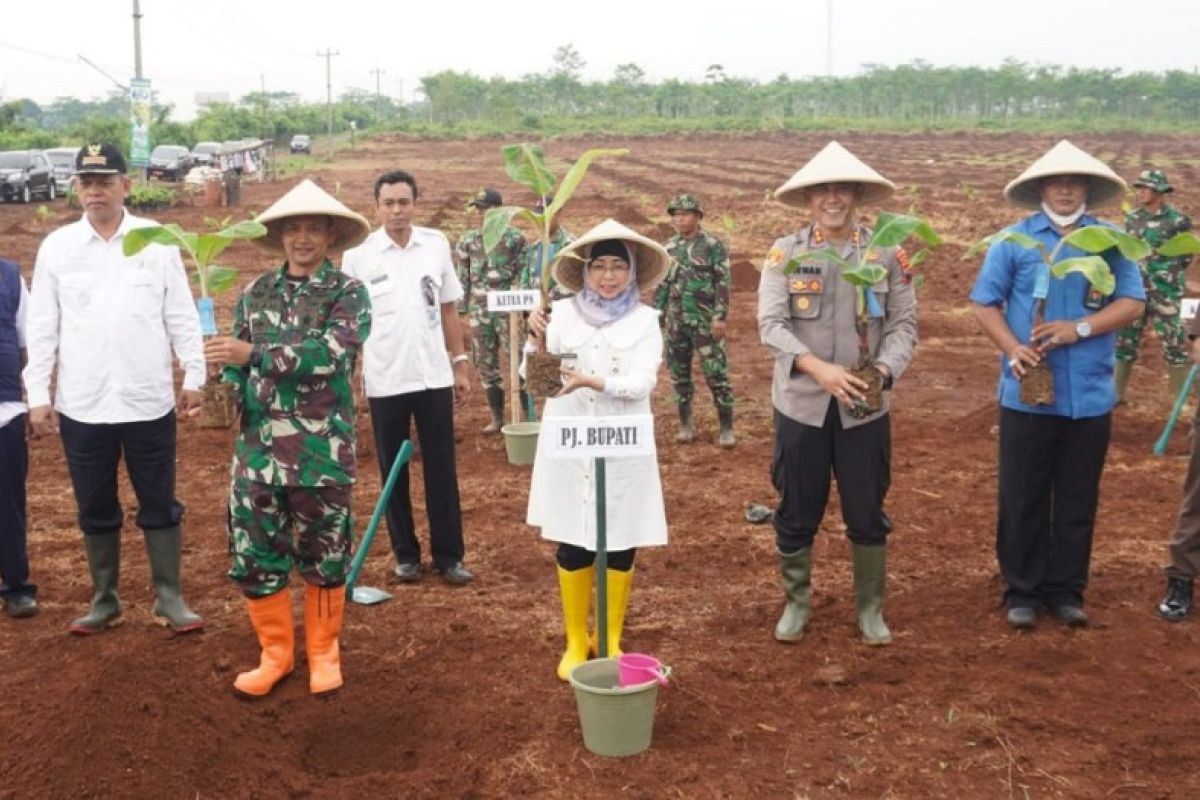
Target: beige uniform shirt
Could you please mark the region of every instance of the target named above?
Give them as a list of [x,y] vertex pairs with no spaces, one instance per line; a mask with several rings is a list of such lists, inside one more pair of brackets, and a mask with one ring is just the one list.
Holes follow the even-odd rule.
[[[790,276],[782,271],[788,262],[805,251],[825,249],[828,245],[812,224],[799,233],[776,240],[769,254],[760,277],[758,313],[760,339],[775,357],[772,390],[773,406],[782,414],[802,424],[818,427],[823,425],[832,397],[810,376],[794,369],[795,357],[810,353],[823,360],[852,368],[858,360],[858,339],[855,329],[855,288],[840,276],[841,269],[837,264],[821,261],[802,264]],[[856,257],[878,262],[887,268],[887,278],[871,288],[885,317],[871,319],[869,326],[869,345],[873,363],[885,365],[897,381],[912,359],[917,339],[915,297],[905,259],[897,247],[883,248],[869,254],[862,248],[872,232],[861,225],[846,243],[839,255],[853,262]],[[839,407],[842,427],[849,428],[868,423],[888,412],[891,398],[885,392],[881,412],[858,420]]]

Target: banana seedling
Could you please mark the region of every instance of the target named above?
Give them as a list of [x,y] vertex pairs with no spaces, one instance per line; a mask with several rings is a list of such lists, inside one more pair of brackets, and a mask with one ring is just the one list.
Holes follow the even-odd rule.
[[[1021,248],[1038,250],[1042,264],[1034,283],[1034,298],[1032,328],[1036,328],[1044,322],[1045,307],[1051,279],[1064,279],[1068,274],[1077,273],[1085,278],[1098,299],[1111,295],[1116,287],[1115,276],[1102,254],[1114,248],[1127,258],[1136,261],[1150,256],[1151,247],[1137,237],[1106,226],[1093,225],[1077,229],[1062,237],[1051,250],[1030,235],[1007,229],[983,238],[971,246],[963,256],[963,260],[972,259],[979,253],[993,246],[1007,243]],[[1021,401],[1027,405],[1052,405],[1055,401],[1053,376],[1044,359],[1037,364],[1026,368],[1021,383]],[[1063,249],[1069,247],[1084,251],[1086,255],[1059,259]]]
[[[489,209],[484,218],[482,230],[485,251],[489,252],[497,246],[507,229],[515,219],[523,220],[533,228],[540,246],[540,262],[539,266],[541,305],[543,310],[548,308],[552,276],[549,268],[552,224],[583,180],[591,164],[599,158],[624,156],[628,153],[627,149],[596,148],[585,151],[568,170],[560,182],[547,166],[543,149],[536,145],[526,143],[503,146],[501,150],[507,174],[516,182],[530,189],[535,196],[542,198],[544,210],[540,213],[532,209],[518,206],[505,206]],[[560,368],[561,360],[559,356],[540,351],[529,355],[526,361],[526,384],[532,395],[547,396],[555,394],[561,389]]]
[[[831,247],[807,252],[788,261],[783,268],[784,274],[793,274],[802,263],[823,262],[839,265],[841,277],[854,287],[856,308],[855,327],[858,339],[858,360],[850,373],[867,383],[864,400],[854,401],[849,411],[856,416],[868,416],[882,408],[883,375],[873,366],[869,335],[871,318],[884,318],[885,312],[872,288],[887,278],[888,270],[880,262],[878,251],[883,248],[897,247],[912,237],[934,248],[942,241],[928,221],[913,215],[881,212],[876,220],[872,234],[862,246],[856,248],[853,260],[845,259]],[[922,248],[901,264],[908,271],[924,262],[929,248]]]
[[[231,224],[231,219],[216,220],[210,218],[205,221],[213,231],[202,233],[187,231],[175,223],[134,229],[124,235],[123,250],[126,256],[135,255],[151,244],[179,247],[187,255],[192,268],[192,281],[198,285],[200,296],[197,302],[202,334],[207,338],[218,334],[213,296],[234,287],[238,276],[237,269],[216,265],[215,260],[235,241],[259,238],[267,233],[266,227],[250,219]],[[203,388],[204,402],[200,410],[199,424],[203,427],[227,427],[233,424],[236,414],[231,385],[221,382],[212,370]]]

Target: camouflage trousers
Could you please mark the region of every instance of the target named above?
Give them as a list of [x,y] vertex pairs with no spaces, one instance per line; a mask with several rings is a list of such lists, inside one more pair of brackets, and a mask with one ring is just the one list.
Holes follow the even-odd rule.
[[472,314],[471,321],[472,360],[485,388],[503,387],[502,354],[508,352],[508,314],[487,315],[482,317]]
[[349,564],[353,526],[350,485],[326,487],[277,486],[238,478],[232,483],[228,514],[229,547],[233,562],[229,575],[249,598],[268,596],[286,588],[293,564],[306,582],[321,587],[334,587],[344,583]]
[[1164,362],[1168,366],[1180,366],[1188,364],[1188,338],[1184,324],[1180,317],[1181,301],[1185,289],[1183,271],[1173,270],[1161,272],[1152,271],[1146,278],[1147,298],[1143,314],[1128,326],[1120,330],[1117,337],[1116,360],[1131,363],[1137,359],[1143,333],[1148,320],[1161,341]]
[[733,408],[734,398],[728,374],[726,345],[724,339],[718,339],[713,336],[710,322],[688,323],[671,317],[666,325],[665,355],[669,371],[675,390],[677,403],[692,404],[694,392],[692,377],[693,352],[698,355],[701,368],[716,405],[720,407]]

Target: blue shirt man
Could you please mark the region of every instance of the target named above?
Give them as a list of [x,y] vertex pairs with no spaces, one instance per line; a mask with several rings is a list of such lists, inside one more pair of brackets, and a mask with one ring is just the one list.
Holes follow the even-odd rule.
[[[1027,405],[1020,401],[1020,382],[1006,358],[1001,368],[998,397],[1001,407],[1029,413],[1055,415],[1076,419],[1104,415],[1114,407],[1116,398],[1112,378],[1116,332],[1089,335],[1070,347],[1052,349],[1043,356],[1055,379],[1055,402],[1048,405]],[[990,248],[969,299],[979,305],[1003,308],[1004,319],[1011,332],[1021,343],[1030,343],[1034,314],[1034,285],[1044,264],[1040,251],[1005,242]],[[1046,321],[1080,321],[1117,298],[1144,300],[1145,294],[1137,264],[1125,258],[1115,248],[1102,255],[1116,278],[1116,290],[1107,298],[1096,297],[1085,277],[1076,272],[1049,282],[1044,315]],[[1043,210],[1013,225],[1010,229],[1032,237],[1051,253],[1063,237]],[[1058,260],[1089,255],[1067,245],[1057,255]],[[1078,219],[1077,226],[1107,225],[1086,212]]]
[[[1005,585],[1004,597],[1009,625],[1023,629],[1035,627],[1037,611],[1045,605],[1061,623],[1076,627],[1089,624],[1083,606],[1102,469],[1108,446],[1115,395],[1112,380],[1116,331],[1142,313],[1144,293],[1137,266],[1113,249],[1102,255],[1115,276],[1115,290],[1108,298],[1094,291],[1083,276],[1073,272],[1061,280],[1048,276],[1040,250],[1003,242],[990,249],[970,297],[980,326],[1005,355],[998,392],[1000,404],[997,557]],[[1031,237],[1053,254],[1061,239],[1084,226],[1104,224],[1086,211],[1120,199],[1125,183],[1103,163],[1063,139],[1004,189],[1009,201],[1036,211],[1012,228]],[[1054,385],[1053,402],[1029,406],[1020,399],[1020,382],[1042,361],[1048,366]],[[1034,314],[1039,276],[1044,276],[1045,304],[1042,321],[1035,325]],[[1086,254],[1065,246],[1054,257],[1056,261]]]

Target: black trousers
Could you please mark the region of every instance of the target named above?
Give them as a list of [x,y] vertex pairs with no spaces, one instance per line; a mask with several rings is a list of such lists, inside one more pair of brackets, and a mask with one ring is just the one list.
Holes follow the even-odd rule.
[[157,420],[110,424],[83,423],[60,415],[60,432],[78,509],[78,523],[85,535],[109,534],[121,530],[124,514],[118,495],[117,470],[122,454],[138,503],[136,523],[144,531],[172,527],[180,524],[184,509],[175,496],[176,460],[176,416],[172,411]]
[[1111,414],[1077,420],[1057,415],[1033,414],[1001,408],[999,431],[999,501],[996,550],[999,564],[1006,586],[1004,598],[1008,608],[1071,605],[1081,606],[1087,581],[1100,482],[1111,431]]
[[[414,418],[421,451],[433,564],[439,571],[463,560],[465,553],[456,469],[453,418],[453,389],[448,387],[368,399],[377,454],[383,479],[387,476],[403,441],[410,439],[410,428]],[[386,514],[392,547],[397,563],[420,563],[421,555],[413,520],[410,493],[409,465],[405,463],[389,501]]]
[[28,462],[25,434],[27,415],[20,414],[0,428],[0,577],[4,581],[0,587],[0,596],[36,595],[36,586],[28,583],[29,571],[26,544],[26,485]]
[[797,422],[776,411],[774,415],[775,433],[772,472],[772,481],[781,499],[773,519],[780,553],[790,554],[812,545],[827,507],[832,474],[837,480],[842,516],[847,528],[847,536],[853,543],[863,545],[883,545],[893,526],[883,510],[883,503],[890,485],[890,419],[888,414],[866,424],[847,429],[842,427],[836,404],[831,402],[823,426],[815,427]]
[[[596,558],[596,552],[570,544],[560,543],[556,553],[556,560],[559,566],[568,571],[576,571],[593,565]],[[626,572],[632,569],[636,551],[636,547],[621,551],[609,552],[607,556],[607,565],[609,569]]]

